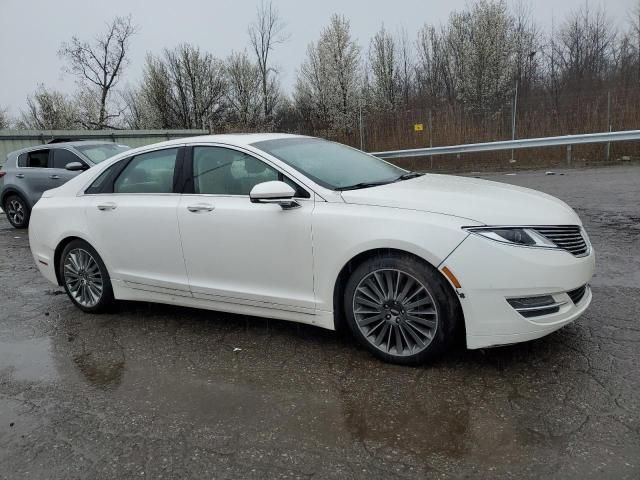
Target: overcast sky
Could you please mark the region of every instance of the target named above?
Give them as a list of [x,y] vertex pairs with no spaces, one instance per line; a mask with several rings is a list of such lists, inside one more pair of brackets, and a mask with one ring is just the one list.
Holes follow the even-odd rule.
[[[88,39],[105,28],[105,23],[115,16],[131,14],[140,31],[133,40],[129,67],[121,85],[139,80],[146,51],[159,52],[165,47],[172,47],[181,42],[195,44],[219,57],[225,57],[232,51],[245,49],[248,43],[247,26],[254,18],[257,0],[0,0],[0,108],[8,108],[11,115],[17,115],[24,106],[26,96],[34,91],[40,83],[65,92],[71,92],[75,88],[74,79],[64,72],[57,51],[61,43],[74,35]],[[369,39],[382,23],[391,31],[404,26],[412,38],[424,22],[438,24],[445,21],[452,10],[460,10],[467,4],[466,0],[273,0],[286,22],[290,40],[276,50],[273,57],[281,72],[283,85],[288,92],[295,81],[296,70],[304,58],[307,44],[316,39],[332,13],[345,14],[351,21],[353,34],[362,46],[368,45]],[[553,17],[558,24],[566,13],[585,4],[585,0],[530,0],[535,17],[543,28],[550,28]],[[589,6],[606,5],[607,12],[618,28],[622,28],[636,0],[589,0]]]

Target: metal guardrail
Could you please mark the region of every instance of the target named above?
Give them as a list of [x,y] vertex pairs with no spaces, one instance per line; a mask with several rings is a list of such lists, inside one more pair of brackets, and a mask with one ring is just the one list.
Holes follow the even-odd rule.
[[632,130],[630,131],[607,132],[599,133],[560,136],[481,143],[416,149],[399,150],[371,153],[373,155],[386,159],[417,157],[429,157],[437,155],[444,155],[507,150],[561,146],[567,146],[567,162],[571,163],[571,145],[607,143],[626,141],[640,141],[640,130]]

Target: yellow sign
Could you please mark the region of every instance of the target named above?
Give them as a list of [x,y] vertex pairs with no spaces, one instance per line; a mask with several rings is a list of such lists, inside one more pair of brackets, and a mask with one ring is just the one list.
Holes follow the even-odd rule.
[[421,123],[416,123],[418,124],[414,124],[414,131],[416,132],[420,132],[424,130],[424,125]]

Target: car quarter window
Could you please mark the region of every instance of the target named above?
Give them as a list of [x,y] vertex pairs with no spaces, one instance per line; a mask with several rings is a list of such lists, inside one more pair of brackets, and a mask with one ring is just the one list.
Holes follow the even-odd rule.
[[74,162],[78,162],[86,166],[86,163],[76,155],[70,151],[63,148],[53,149],[53,168],[60,169],[64,169],[67,164]]
[[112,193],[110,192],[105,192],[106,181],[111,177],[115,169],[119,169],[121,167],[118,162],[103,171],[92,183],[85,191],[85,194]]
[[262,182],[280,180],[290,184],[296,191],[296,197],[308,198],[310,194],[275,169],[264,162],[248,154],[232,149],[221,147],[198,146],[193,148],[193,176],[194,194],[242,195],[249,195],[254,186]]
[[178,148],[167,149],[150,152],[135,156],[122,171],[114,182],[113,189],[113,193],[172,193]]
[[48,168],[49,153],[49,149],[44,149],[42,150],[37,150],[21,154],[18,159],[18,167],[39,168]]

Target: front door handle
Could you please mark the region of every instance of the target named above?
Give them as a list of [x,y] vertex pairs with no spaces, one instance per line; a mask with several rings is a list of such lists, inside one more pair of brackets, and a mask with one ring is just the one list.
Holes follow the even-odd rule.
[[106,203],[97,205],[97,208],[102,211],[106,211],[115,210],[117,207],[116,203],[108,202]]
[[207,204],[194,204],[196,205],[191,205],[187,206],[188,211],[195,213],[202,212],[208,212],[213,211],[215,207],[213,205]]
[[20,179],[24,178],[24,174],[20,173],[18,173],[17,175],[16,173],[16,178],[22,178]]
[[60,179],[60,176],[58,175],[53,174],[49,176],[50,179],[54,179],[55,180]]

